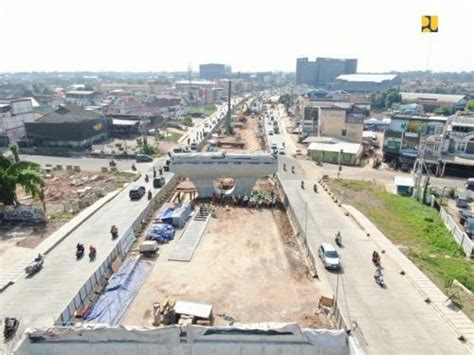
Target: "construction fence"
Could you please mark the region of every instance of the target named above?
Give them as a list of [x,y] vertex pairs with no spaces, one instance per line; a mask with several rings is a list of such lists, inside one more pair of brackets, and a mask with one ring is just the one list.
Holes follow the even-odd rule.
[[55,325],[69,325],[74,316],[76,310],[86,305],[94,288],[103,281],[103,277],[111,272],[111,264],[118,258],[123,259],[130,249],[135,241],[137,235],[141,229],[145,221],[152,217],[154,212],[158,206],[164,203],[166,199],[176,186],[180,179],[174,174],[169,181],[163,186],[133,223],[121,237],[118,243],[108,256],[85,283],[64,310],[55,321]]

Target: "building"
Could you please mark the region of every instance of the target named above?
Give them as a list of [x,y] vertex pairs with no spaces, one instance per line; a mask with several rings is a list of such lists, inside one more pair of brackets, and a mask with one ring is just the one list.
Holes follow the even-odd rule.
[[343,90],[349,92],[361,92],[366,93],[384,91],[391,88],[396,88],[400,86],[401,80],[398,75],[392,74],[344,74],[336,77],[333,84],[330,85],[332,89],[339,90]]
[[474,114],[468,114],[459,114],[450,118],[448,124],[446,135],[446,140],[443,151],[448,154],[455,155],[467,158],[474,158]]
[[0,147],[4,147],[17,142],[24,137],[26,133],[25,128],[25,123],[34,121],[35,115],[32,104],[32,101],[29,97],[24,99],[10,100],[0,100]]
[[324,58],[319,57],[313,62],[309,61],[307,57],[305,58],[297,58],[296,75],[296,85],[322,86],[326,86],[334,81],[339,76],[343,74],[353,74],[357,72],[357,59],[346,59]]
[[360,165],[361,157],[363,152],[363,148],[362,144],[333,141],[326,141],[322,142],[315,142],[310,144],[308,148],[308,154],[312,160],[329,163],[355,166]]
[[[438,157],[441,153],[443,132],[444,132],[447,120],[447,117],[437,116],[409,116],[396,113],[392,115],[389,126],[385,131],[383,146],[383,157],[385,161],[392,162],[396,166],[403,164],[412,165],[418,157],[421,143],[426,143],[430,146],[425,151],[427,158]],[[427,142],[422,140],[429,137]]]
[[307,57],[303,58],[297,58],[296,69],[296,85],[318,86],[317,75],[317,66],[316,61],[313,62],[309,61]]
[[416,103],[422,105],[426,112],[431,112],[435,109],[441,107],[447,107],[454,112],[458,110],[463,110],[467,103],[469,99],[464,95],[449,95],[445,94],[425,93],[405,92],[401,92],[402,102],[405,103]]
[[106,118],[102,114],[92,111],[85,110],[83,107],[75,106],[62,106],[34,122],[25,123],[26,131],[29,139],[33,140],[37,144],[50,147],[89,148],[94,143],[102,140],[108,137],[108,132],[111,125],[111,120]]
[[208,64],[202,64],[199,66],[200,72],[200,78],[208,80],[217,80],[225,78],[230,78],[232,73],[230,66],[223,64],[210,63]]
[[67,105],[86,106],[93,106],[98,104],[98,96],[97,92],[90,90],[72,90],[65,93],[65,102]]

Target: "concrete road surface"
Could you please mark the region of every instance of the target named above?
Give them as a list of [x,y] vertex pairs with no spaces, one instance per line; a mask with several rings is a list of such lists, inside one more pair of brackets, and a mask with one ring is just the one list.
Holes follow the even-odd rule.
[[[45,257],[44,268],[32,277],[23,277],[0,294],[0,319],[9,316],[20,318],[23,329],[28,326],[47,326],[52,325],[54,321],[61,313],[89,278],[103,262],[117,244],[123,234],[131,225],[148,204],[147,195],[143,196],[140,201],[130,201],[128,187],[75,230]],[[83,243],[87,249],[91,244],[97,247],[97,259],[91,263],[86,255],[80,260],[76,260],[75,253],[77,243]],[[155,194],[160,190],[152,188],[152,180],[146,184],[143,177],[135,183],[145,186]],[[110,233],[111,224],[117,225],[120,237],[116,240],[112,240]],[[173,174],[165,173],[166,180],[170,179]]]
[[[359,330],[354,333],[362,336],[362,343],[369,354],[467,354],[468,350],[459,340],[432,305],[428,305],[407,276],[402,276],[387,254],[381,255],[387,289],[383,289],[376,284],[373,277],[375,269],[371,260],[371,253],[378,248],[373,242],[350,217],[345,216],[343,212],[320,187],[318,195],[313,192],[312,186],[316,179],[302,169],[293,158],[280,158],[280,164],[295,165],[296,174],[280,169],[279,174],[285,191],[302,226],[306,226],[308,243],[316,255],[321,242],[329,242],[334,245],[334,236],[337,231],[341,231],[343,238],[343,248],[337,248],[341,258],[343,267],[341,272],[330,272],[325,270],[319,258],[317,258],[317,266],[320,276],[329,280],[341,309],[346,319],[359,325]],[[302,190],[299,184],[306,174],[306,189]]]

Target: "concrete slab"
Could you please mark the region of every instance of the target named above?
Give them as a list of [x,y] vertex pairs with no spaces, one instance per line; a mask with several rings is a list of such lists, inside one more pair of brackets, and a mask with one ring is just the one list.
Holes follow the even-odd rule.
[[194,252],[199,244],[200,241],[203,236],[210,218],[210,214],[208,214],[205,220],[191,220],[188,225],[181,238],[176,245],[167,260],[176,261],[180,261],[189,262],[192,258]]

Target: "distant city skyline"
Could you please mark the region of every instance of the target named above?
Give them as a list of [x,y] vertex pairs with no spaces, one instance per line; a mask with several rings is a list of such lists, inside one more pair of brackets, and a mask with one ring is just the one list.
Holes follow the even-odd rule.
[[[295,72],[297,57],[308,57],[311,61],[317,57],[358,58],[358,72],[379,72],[421,70],[444,71],[474,71],[474,52],[471,45],[474,41],[474,26],[471,19],[474,9],[473,1],[469,0],[420,0],[415,2],[389,3],[373,0],[345,1],[341,0],[325,3],[295,0],[287,4],[243,0],[237,3],[216,3],[211,0],[197,2],[182,0],[166,3],[137,0],[132,3],[120,0],[110,3],[87,0],[78,3],[52,0],[38,2],[17,1],[3,4],[0,13],[0,30],[2,34],[2,55],[0,59],[0,72],[37,71],[154,71],[186,71],[190,62],[194,73],[199,71],[199,63],[222,63],[232,66],[233,72],[258,71],[274,71]],[[421,33],[421,15],[439,15],[439,33]]]

